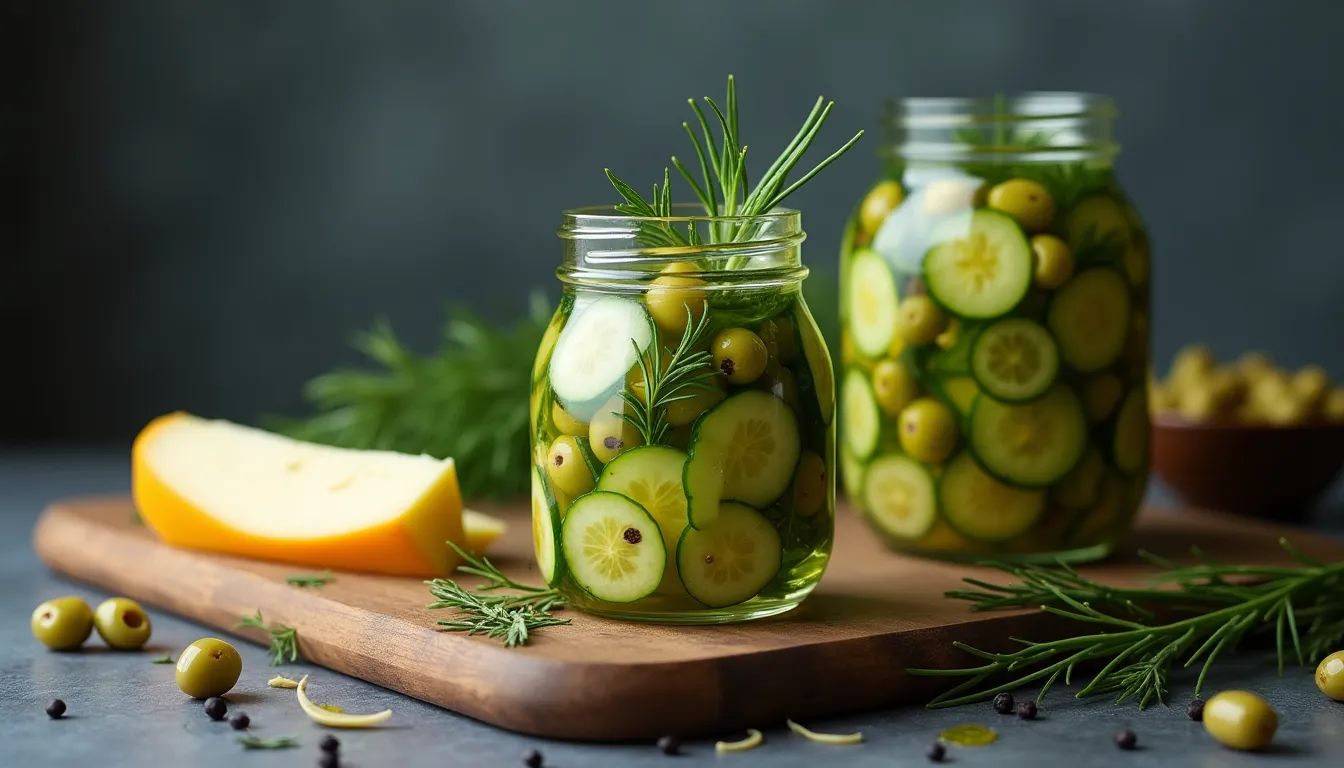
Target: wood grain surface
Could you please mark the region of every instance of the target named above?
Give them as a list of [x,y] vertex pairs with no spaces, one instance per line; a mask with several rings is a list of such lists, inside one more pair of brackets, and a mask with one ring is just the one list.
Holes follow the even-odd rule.
[[[54,570],[232,634],[240,617],[261,610],[268,621],[297,627],[301,654],[310,661],[510,730],[548,737],[589,741],[649,739],[668,733],[703,737],[780,723],[784,718],[816,718],[927,700],[947,681],[906,676],[909,667],[967,666],[971,659],[950,647],[953,639],[1000,650],[1009,635],[1041,639],[1060,634],[1063,624],[1034,612],[970,613],[963,603],[941,597],[966,575],[1002,581],[999,575],[964,566],[897,556],[884,549],[849,509],[839,510],[834,558],[820,588],[799,609],[779,617],[734,626],[674,627],[623,623],[570,612],[574,624],[539,630],[527,646],[508,650],[495,640],[437,631],[434,624],[449,612],[425,610],[431,598],[420,580],[338,573],[336,581],[319,590],[287,586],[285,577],[308,569],[169,548],[135,522],[129,498],[87,498],[59,502],[45,510],[34,534],[37,553]],[[1323,559],[1344,559],[1344,544],[1255,521],[1187,510],[1146,510],[1136,535],[1121,551],[1148,550],[1180,560],[1195,542],[1215,557],[1236,563],[1285,562],[1274,541],[1286,531],[1303,550]],[[490,510],[510,520],[510,530],[489,556],[515,579],[537,582],[525,509]],[[1122,557],[1082,569],[1093,578],[1117,584],[1140,582],[1152,569],[1131,558]],[[250,629],[241,636],[265,644],[264,634]]]

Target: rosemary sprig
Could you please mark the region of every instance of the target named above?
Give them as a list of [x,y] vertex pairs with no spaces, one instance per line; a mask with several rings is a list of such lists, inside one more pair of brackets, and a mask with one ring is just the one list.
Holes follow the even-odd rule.
[[[642,398],[626,389],[620,395],[630,407],[630,413],[613,413],[636,428],[647,445],[663,444],[671,428],[666,419],[668,404],[694,397],[692,390],[707,390],[713,388],[708,382],[719,374],[713,369],[711,352],[696,349],[709,333],[709,314],[706,308],[702,309],[699,321],[695,320],[691,309],[687,305],[688,322],[676,350],[664,350],[658,340],[658,329],[650,317],[649,322],[652,342],[643,350],[633,341],[644,386]],[[664,351],[669,356],[664,364]]]
[[[458,567],[457,571],[485,579],[486,583],[469,590],[449,579],[440,578],[424,582],[435,600],[427,609],[456,608],[460,618],[452,620],[441,620],[435,623],[447,631],[462,631],[471,634],[482,633],[491,638],[503,638],[507,648],[527,644],[532,629],[569,624],[571,620],[555,618],[550,612],[566,607],[558,590],[519,583],[506,576],[487,558],[476,558],[449,541],[449,544],[467,563]],[[509,589],[523,594],[484,594],[500,589]]]
[[286,583],[291,586],[310,588],[320,588],[335,581],[336,577],[329,570],[321,574],[303,575],[294,575],[286,577]]
[[[1155,577],[1153,588],[1118,588],[1097,584],[1064,565],[1056,569],[983,563],[1021,578],[1021,583],[1001,586],[974,579],[964,580],[975,589],[947,592],[948,597],[970,601],[974,610],[1036,606],[1046,613],[1101,626],[1107,630],[1044,643],[1014,639],[1024,647],[1009,653],[994,653],[956,642],[954,646],[987,662],[983,665],[951,670],[910,669],[910,675],[969,678],[933,700],[929,707],[949,707],[984,699],[1041,680],[1040,700],[1060,677],[1069,685],[1079,664],[1109,660],[1075,696],[1117,694],[1115,704],[1134,699],[1141,710],[1152,701],[1165,702],[1171,670],[1179,661],[1184,669],[1202,661],[1194,692],[1197,696],[1213,663],[1223,654],[1234,651],[1246,634],[1274,632],[1280,671],[1290,653],[1299,665],[1325,654],[1344,637],[1344,563],[1326,564],[1307,556],[1283,538],[1279,543],[1301,567],[1227,566],[1193,552],[1202,563],[1187,568],[1146,553],[1146,559],[1167,570]],[[1166,611],[1186,617],[1163,620],[1142,604],[1161,604]],[[1008,682],[985,684],[998,674],[1020,673]]]
[[245,735],[237,737],[237,742],[247,750],[262,749],[279,749],[294,748],[299,746],[298,737],[291,735],[268,738],[262,738],[251,735]]
[[236,629],[247,628],[257,628],[266,632],[270,637],[269,653],[271,658],[270,664],[274,666],[287,662],[294,662],[298,660],[297,640],[297,632],[295,628],[283,625],[268,626],[265,622],[259,609],[254,616],[243,617],[240,623],[235,626]]

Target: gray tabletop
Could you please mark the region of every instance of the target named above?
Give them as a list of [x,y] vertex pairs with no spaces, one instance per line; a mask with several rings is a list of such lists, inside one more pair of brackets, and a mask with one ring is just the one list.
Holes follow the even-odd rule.
[[[153,654],[172,653],[214,631],[151,609],[154,626],[151,654],[101,652],[94,641],[81,654],[48,653],[30,634],[27,620],[35,604],[52,597],[75,593],[95,602],[106,595],[49,573],[31,552],[31,528],[45,503],[65,495],[127,491],[129,467],[124,453],[8,450],[0,453],[0,607],[7,618],[0,622],[0,723],[4,723],[0,766],[281,766],[316,765],[323,731],[299,711],[292,692],[265,687],[272,672],[263,648],[238,640],[245,674],[230,698],[234,709],[248,712],[256,736],[296,735],[302,746],[286,751],[243,751],[227,724],[209,721],[198,702],[183,697],[174,685],[173,666],[150,664]],[[1281,723],[1273,750],[1252,756],[1221,749],[1184,711],[1193,687],[1189,677],[1176,678],[1170,708],[1154,707],[1142,712],[1100,700],[1077,701],[1062,690],[1047,699],[1036,722],[997,715],[985,704],[930,712],[916,706],[809,724],[818,730],[864,733],[863,745],[827,746],[810,743],[778,727],[766,728],[766,745],[750,752],[716,756],[711,741],[690,742],[672,765],[798,766],[824,762],[850,766],[924,765],[924,750],[941,729],[968,722],[991,726],[1001,734],[991,747],[949,749],[950,764],[1005,767],[1056,762],[1071,766],[1233,766],[1289,760],[1298,766],[1339,765],[1344,749],[1344,705],[1327,700],[1315,688],[1310,670],[1291,669],[1281,677],[1261,658],[1242,657],[1218,666],[1206,693],[1233,687],[1258,691],[1279,711]],[[343,766],[519,766],[526,751],[540,749],[548,767],[669,765],[652,745],[597,746],[543,741],[503,731],[340,674],[301,664],[282,670],[293,678],[308,673],[315,697],[357,713],[392,708],[394,716],[385,729],[341,732]],[[1119,752],[1111,738],[1125,727],[1137,732],[1140,750]],[[70,710],[64,720],[51,721],[42,710],[52,698],[63,698]]]

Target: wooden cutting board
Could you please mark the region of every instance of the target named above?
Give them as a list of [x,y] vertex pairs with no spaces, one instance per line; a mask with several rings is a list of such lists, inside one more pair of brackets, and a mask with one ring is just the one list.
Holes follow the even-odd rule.
[[[1001,575],[962,566],[897,556],[884,549],[849,509],[839,510],[834,558],[821,586],[800,608],[783,616],[740,625],[705,627],[670,627],[622,623],[570,612],[574,624],[537,631],[527,646],[510,650],[493,640],[437,631],[434,623],[449,612],[425,610],[431,599],[423,583],[413,579],[344,574],[321,590],[287,586],[284,577],[306,569],[169,548],[133,521],[132,504],[122,497],[59,501],[44,512],[35,532],[36,551],[50,567],[68,576],[152,604],[231,634],[240,617],[261,610],[266,620],[297,627],[300,651],[307,660],[507,729],[541,736],[592,741],[647,739],[668,733],[697,737],[777,724],[786,718],[815,718],[928,700],[947,680],[907,676],[905,668],[967,666],[973,660],[951,647],[953,639],[1000,650],[1010,635],[1041,640],[1061,633],[1061,622],[1032,611],[977,613],[941,595],[967,575],[1002,581]],[[1142,548],[1180,560],[1195,541],[1214,557],[1230,562],[1265,563],[1286,561],[1274,543],[1285,532],[1305,551],[1323,559],[1344,559],[1344,544],[1244,519],[1188,510],[1147,510],[1127,553]],[[501,509],[511,526],[490,557],[514,578],[539,583],[531,557],[530,526],[524,509]],[[1152,569],[1130,558],[1084,568],[1091,577],[1115,584],[1140,582]],[[243,637],[265,643],[262,633],[249,630]]]

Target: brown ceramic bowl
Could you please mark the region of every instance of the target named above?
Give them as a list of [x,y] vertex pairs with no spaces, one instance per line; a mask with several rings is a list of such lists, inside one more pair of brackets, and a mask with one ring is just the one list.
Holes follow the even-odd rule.
[[1152,469],[1184,502],[1200,507],[1277,520],[1300,520],[1314,500],[1329,488],[1344,466],[1344,425],[1330,424],[1278,427],[1263,425],[1215,424],[1191,423],[1174,416],[1156,414],[1152,419]]

